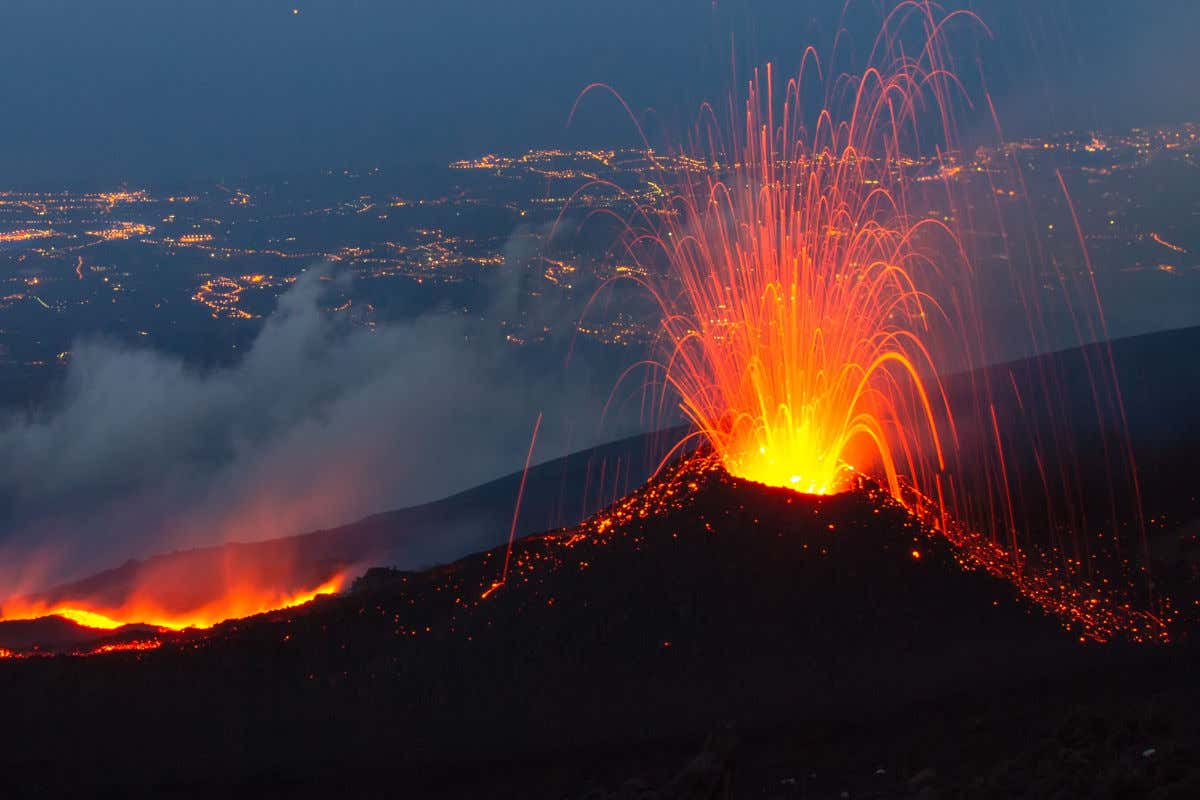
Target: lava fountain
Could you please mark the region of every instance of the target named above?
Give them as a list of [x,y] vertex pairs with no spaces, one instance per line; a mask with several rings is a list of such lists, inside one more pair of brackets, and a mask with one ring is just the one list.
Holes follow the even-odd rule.
[[681,290],[671,295],[658,291],[664,312],[664,331],[672,349],[664,371],[685,412],[735,476],[815,494],[840,491],[851,472],[877,462],[896,495],[901,475],[911,475],[920,440],[930,440],[940,462],[940,434],[933,403],[945,404],[923,336],[936,306],[914,279],[912,265],[923,256],[915,246],[920,227],[940,223],[910,220],[906,214],[894,132],[877,129],[889,106],[911,106],[913,73],[873,74],[857,86],[850,119],[842,124],[823,114],[810,136],[797,131],[802,78],[789,82],[780,127],[771,119],[773,74],[769,65],[764,79],[751,82],[744,127],[731,147],[733,163],[722,167],[719,153],[706,154],[713,167],[700,181],[687,174],[666,215],[666,252]]
[[[798,71],[781,83],[772,65],[756,71],[724,109],[705,103],[684,147],[656,154],[643,134],[652,179],[644,194],[623,191],[632,212],[592,211],[616,217],[623,255],[635,263],[626,273],[654,298],[661,321],[659,355],[646,363],[648,395],[659,412],[676,404],[733,476],[815,495],[850,489],[857,474],[873,477],[912,512],[956,541],[980,535],[998,547],[1016,581],[1040,561],[1083,597],[1107,584],[1102,558],[1137,592],[1151,593],[1137,475],[1100,300],[1079,225],[1079,263],[1069,272],[1041,248],[1033,225],[1019,229],[1009,217],[1032,218],[1032,207],[1005,213],[996,197],[1024,196],[1021,167],[1005,147],[985,83],[975,98],[955,71],[946,31],[959,23],[987,33],[983,21],[968,11],[943,12],[929,0],[901,0],[886,14],[862,69],[845,68],[840,35],[824,61],[813,46],[804,51]],[[1054,353],[1047,322],[1050,297],[1060,299],[1073,326],[1078,353],[1090,399],[1075,404],[1066,356]],[[990,110],[998,141],[986,165],[962,155],[955,122],[969,109]],[[1027,371],[1002,365],[1015,340],[1023,353],[1045,353]],[[617,92],[599,83],[584,90],[576,104],[595,90]],[[982,260],[1007,265],[980,269]]]
[[[655,160],[664,189],[654,208],[638,207],[645,226],[629,225],[628,251],[651,277],[642,282],[660,306],[667,355],[659,364],[665,386],[732,475],[815,495],[847,489],[852,473],[877,467],[894,496],[901,496],[902,485],[944,471],[943,439],[954,436],[953,420],[928,341],[933,323],[947,317],[926,284],[938,280],[948,258],[964,258],[954,230],[940,218],[914,216],[908,196],[917,168],[907,149],[917,139],[922,109],[943,107],[952,79],[939,62],[938,31],[952,16],[937,21],[924,3],[906,3],[892,13],[921,11],[928,30],[916,57],[895,57],[858,75],[825,82],[815,50],[810,49],[778,98],[772,65],[753,75],[740,114],[731,99],[727,125],[706,104],[689,149]],[[816,84],[825,96],[821,111],[812,116],[805,91]],[[895,44],[884,35],[875,52],[890,52]]]

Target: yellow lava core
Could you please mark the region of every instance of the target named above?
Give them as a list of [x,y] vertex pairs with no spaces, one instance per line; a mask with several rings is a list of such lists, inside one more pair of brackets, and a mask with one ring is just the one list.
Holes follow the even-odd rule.
[[769,451],[765,445],[759,447],[757,451],[745,454],[726,453],[723,457],[723,464],[728,472],[735,476],[766,485],[789,488],[803,494],[820,495],[829,495],[838,493],[844,489],[845,477],[853,469],[846,463],[828,459],[809,441],[790,441]]

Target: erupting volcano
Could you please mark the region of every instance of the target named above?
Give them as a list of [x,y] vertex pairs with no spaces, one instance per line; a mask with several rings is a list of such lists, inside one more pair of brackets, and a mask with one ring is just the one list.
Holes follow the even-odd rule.
[[[816,52],[807,50],[800,73],[788,80],[779,106],[773,67],[753,76],[739,122],[731,100],[729,125],[718,124],[715,110],[706,105],[691,148],[664,163],[664,185],[672,188],[657,208],[642,210],[651,227],[633,230],[628,249],[654,275],[661,259],[670,265],[663,279],[645,281],[660,305],[668,353],[660,366],[686,415],[734,475],[815,495],[847,489],[852,473],[878,466],[894,496],[901,495],[901,485],[943,470],[942,437],[954,427],[928,342],[937,319],[946,317],[934,290],[964,257],[953,227],[911,208],[909,186],[917,177],[908,147],[916,141],[923,108],[944,109],[952,79],[941,64],[939,31],[951,18],[936,20],[925,3],[904,3],[890,19],[916,13],[927,28],[919,54],[824,83]],[[824,87],[825,101],[810,123],[810,89]],[[886,28],[875,50],[883,54],[897,47]]]
[[942,401],[935,376],[930,390],[925,382],[935,371],[922,336],[929,330],[928,315],[940,310],[914,280],[913,269],[925,257],[914,244],[925,227],[937,228],[953,242],[949,229],[939,221],[909,219],[905,207],[902,154],[895,149],[899,133],[874,122],[912,112],[910,93],[923,77],[910,71],[865,77],[855,89],[850,121],[842,123],[823,113],[810,137],[798,130],[803,76],[789,82],[780,127],[771,119],[773,74],[768,65],[764,82],[751,83],[744,129],[727,150],[702,154],[711,167],[699,180],[686,173],[664,214],[667,254],[681,291],[657,290],[665,317],[664,332],[673,348],[664,370],[686,413],[735,476],[817,495],[846,489],[851,472],[879,463],[895,495],[902,476],[912,476],[927,437],[941,467],[939,433],[932,403]]
[[[249,115],[288,128],[290,118],[338,119],[272,151],[260,178],[153,178],[154,148],[136,148],[150,190],[0,188],[1,373],[30,380],[0,405],[0,532],[0,796],[585,798],[589,799],[1195,797],[1200,786],[1200,499],[1194,475],[1200,436],[1200,313],[1134,302],[1102,304],[1146,280],[1144,299],[1200,291],[1200,197],[1185,177],[1200,163],[1200,123],[1121,131],[1001,130],[1000,118],[1029,100],[1028,75],[1059,70],[1039,51],[1033,69],[983,70],[1007,30],[1037,30],[1031,3],[919,0],[717,4],[695,9],[555,3],[464,17],[462,9],[314,8],[112,22],[101,34],[173,43],[166,60],[116,66],[170,85],[233,63],[226,107],[208,102],[202,134]],[[485,154],[472,141],[520,142],[518,99],[561,80],[576,98],[563,141]],[[705,72],[699,40],[729,54],[724,101],[686,104],[695,117],[636,113],[615,86],[629,80],[657,105]],[[641,141],[596,145],[581,102],[603,92],[620,104]],[[406,137],[393,167],[364,149],[391,127],[437,140],[438,168]],[[348,68],[331,75],[324,57],[280,62],[271,42],[351,48]],[[277,143],[283,134],[250,126],[214,162],[231,171],[255,142]],[[610,86],[569,70],[607,63],[576,48],[590,36],[614,55]],[[290,160],[340,153],[363,162],[285,168]],[[59,14],[45,40],[84,41]],[[122,163],[114,152],[83,170],[101,176]],[[480,125],[477,110],[503,109],[503,125]]]
[[[856,474],[871,475],[911,511],[955,541],[983,536],[1019,579],[1048,569],[1084,595],[1107,583],[1100,561],[1110,558],[1130,574],[1120,580],[1145,604],[1163,610],[1147,588],[1141,494],[1102,309],[1080,232],[1081,271],[1071,278],[1057,262],[999,268],[1000,279],[979,269],[980,230],[991,230],[1003,249],[1039,253],[1035,233],[1011,231],[994,199],[998,182],[1021,186],[1020,168],[991,167],[973,188],[964,179],[955,121],[963,107],[992,107],[985,90],[977,104],[955,72],[946,30],[960,24],[986,29],[970,11],[943,13],[927,0],[905,0],[888,14],[863,69],[843,72],[838,41],[826,60],[810,47],[781,91],[774,67],[756,70],[740,102],[731,95],[726,115],[705,103],[687,147],[655,158],[657,199],[620,221],[625,252],[638,264],[633,279],[654,297],[661,315],[662,356],[648,365],[657,409],[676,403],[732,476],[819,496],[847,490]],[[1028,352],[1046,351],[1048,309],[1038,295],[1047,273],[1055,275],[1064,313],[1072,322],[1092,403],[1082,414],[1063,399],[1078,379],[1053,355],[1022,372],[993,366],[1016,338]],[[1085,488],[1088,457],[1103,465],[1104,488]],[[983,297],[1000,286],[1008,294],[1003,311],[985,310]],[[1026,318],[1014,334],[1009,318]]]
[[[678,447],[703,439],[729,476],[812,495],[838,494],[873,479],[915,516],[973,554],[968,560],[1007,577],[1044,606],[1104,637],[1122,629],[1144,639],[1165,637],[1164,611],[1146,574],[1141,498],[1114,362],[1106,343],[1079,349],[1098,435],[1082,441],[1079,412],[1065,399],[1072,372],[1054,355],[1021,369],[1000,367],[992,331],[997,317],[985,314],[974,232],[993,226],[1004,248],[1035,251],[965,185],[955,119],[973,100],[955,72],[947,31],[960,24],[987,30],[972,12],[943,13],[929,0],[903,0],[887,15],[862,68],[848,70],[837,38],[826,59],[810,46],[784,87],[770,63],[747,83],[744,98],[731,95],[725,112],[705,103],[687,146],[660,157],[647,145],[657,199],[620,218],[625,252],[637,263],[636,280],[655,299],[660,318],[654,406],[676,404],[693,427]],[[343,586],[340,568],[296,577],[284,563],[272,574],[253,570],[197,584],[194,575],[152,576],[117,595],[69,590],[5,601],[0,620],[56,615],[107,630],[136,622],[171,630],[210,627],[219,621],[297,605]],[[1040,352],[1048,340],[1035,282],[1054,268],[1079,343],[1107,338],[1091,268],[1070,281],[1057,263],[1010,270],[1010,306],[1027,317],[1028,351]],[[1087,605],[1121,606],[1114,582],[1147,609],[1147,616],[1114,613],[1105,625],[1094,625]],[[993,204],[1002,170],[991,169],[986,195]],[[1103,471],[1102,491],[1086,484]]]

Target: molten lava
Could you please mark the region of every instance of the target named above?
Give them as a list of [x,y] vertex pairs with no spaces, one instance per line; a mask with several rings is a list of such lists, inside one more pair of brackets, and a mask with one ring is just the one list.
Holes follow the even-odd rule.
[[[730,476],[823,496],[849,489],[860,475],[877,479],[894,499],[949,538],[982,536],[1017,579],[1029,572],[1034,557],[1078,587],[1089,586],[1103,557],[1141,580],[1142,602],[1157,603],[1148,573],[1139,484],[1104,316],[1077,218],[1082,269],[1074,277],[1043,255],[1035,226],[1012,225],[995,200],[997,181],[1024,188],[1020,164],[1006,156],[970,159],[957,144],[956,117],[966,107],[995,110],[984,87],[977,98],[956,74],[946,33],[958,21],[987,30],[969,11],[944,12],[930,0],[896,0],[859,72],[843,63],[840,35],[824,62],[808,47],[797,72],[781,85],[770,64],[728,102],[727,113],[706,102],[686,146],[659,156],[645,142],[654,179],[627,217],[615,213],[626,253],[637,265],[625,274],[653,296],[661,318],[659,358],[648,364],[656,409],[675,402],[694,427],[688,439],[706,439]],[[1080,345],[1078,370],[1057,354],[1046,355],[1023,372],[989,366],[1010,358],[1014,339],[1032,353],[1052,351],[1047,315],[1068,318]],[[1044,306],[1046,275],[1054,275],[1062,309]],[[1078,382],[1086,382],[1087,406],[1072,405]],[[986,259],[1006,266],[976,269]],[[1074,209],[1060,174],[1066,207]]]
[[225,621],[303,605],[320,595],[338,593],[345,581],[345,574],[338,574],[316,586],[297,591],[289,591],[274,587],[244,586],[230,589],[227,593],[187,608],[174,607],[144,589],[117,605],[108,605],[94,599],[76,598],[61,598],[51,602],[37,599],[17,598],[6,602],[0,610],[0,621],[32,619],[54,616],[63,617],[86,627],[104,630],[113,630],[129,624],[143,624],[169,630],[206,629]]
[[698,172],[683,168],[670,181],[678,189],[656,216],[664,222],[652,238],[670,265],[667,282],[649,286],[661,305],[669,354],[664,363],[665,382],[677,392],[684,412],[712,445],[730,474],[815,495],[847,489],[851,473],[879,464],[893,494],[919,471],[918,458],[931,458],[936,469],[943,468],[938,415],[945,402],[925,338],[938,307],[921,283],[935,259],[918,244],[939,235],[957,253],[954,234],[942,221],[908,215],[906,159],[899,145],[916,123],[913,114],[926,81],[937,79],[936,62],[901,61],[888,73],[871,69],[848,88],[844,119],[824,110],[810,131],[802,121],[804,73],[789,81],[777,123],[771,65],[750,83],[742,125],[725,138],[706,130],[700,139],[709,143],[679,163],[708,165]]

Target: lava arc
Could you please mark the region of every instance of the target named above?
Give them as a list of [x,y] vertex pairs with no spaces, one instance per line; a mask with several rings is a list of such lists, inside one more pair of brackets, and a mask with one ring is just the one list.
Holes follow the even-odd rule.
[[645,264],[666,262],[665,278],[646,282],[660,304],[668,352],[661,365],[665,379],[686,414],[735,476],[809,493],[826,494],[846,489],[852,473],[878,467],[894,495],[901,496],[901,485],[944,470],[943,439],[953,435],[953,424],[928,341],[934,320],[946,316],[926,284],[962,252],[955,231],[941,219],[913,214],[908,197],[912,163],[905,146],[917,137],[919,108],[940,105],[947,81],[934,43],[938,26],[930,16],[927,44],[918,58],[901,58],[826,87],[825,105],[812,117],[804,90],[815,83],[807,72],[821,69],[811,49],[779,98],[771,64],[749,82],[743,110],[725,126],[708,107],[689,150],[666,162],[664,184],[675,188],[645,218],[656,220],[648,230],[633,230],[628,249]]
[[[705,103],[685,144],[659,155],[646,143],[654,181],[626,218],[617,214],[624,255],[637,264],[629,276],[655,298],[661,347],[646,384],[658,410],[676,403],[732,476],[812,494],[831,494],[853,487],[856,474],[873,478],[913,513],[951,538],[980,535],[996,546],[1015,576],[1046,567],[1085,594],[1104,580],[1098,561],[1109,559],[1138,602],[1157,603],[1146,569],[1141,497],[1116,370],[1082,231],[1078,238],[1082,268],[1070,274],[1040,246],[1038,227],[1014,223],[995,202],[998,182],[1024,187],[1020,164],[1005,154],[984,164],[965,158],[956,130],[966,108],[991,111],[998,141],[1003,141],[986,86],[959,80],[947,31],[960,25],[987,33],[982,19],[968,11],[945,12],[928,0],[901,0],[891,7],[865,60],[846,66],[847,44],[838,36],[825,59],[811,46],[785,81],[769,63],[729,97],[727,108]],[[1073,406],[1069,359],[1062,347],[1077,346],[1088,401]],[[1045,354],[1024,372],[1000,366],[1013,352]],[[1052,338],[1047,318],[1069,319],[1076,337],[1065,344]],[[1094,473],[1103,473],[1100,490],[1085,488]],[[1142,553],[1136,565],[1119,551]],[[1074,208],[1061,179],[1065,206]]]

